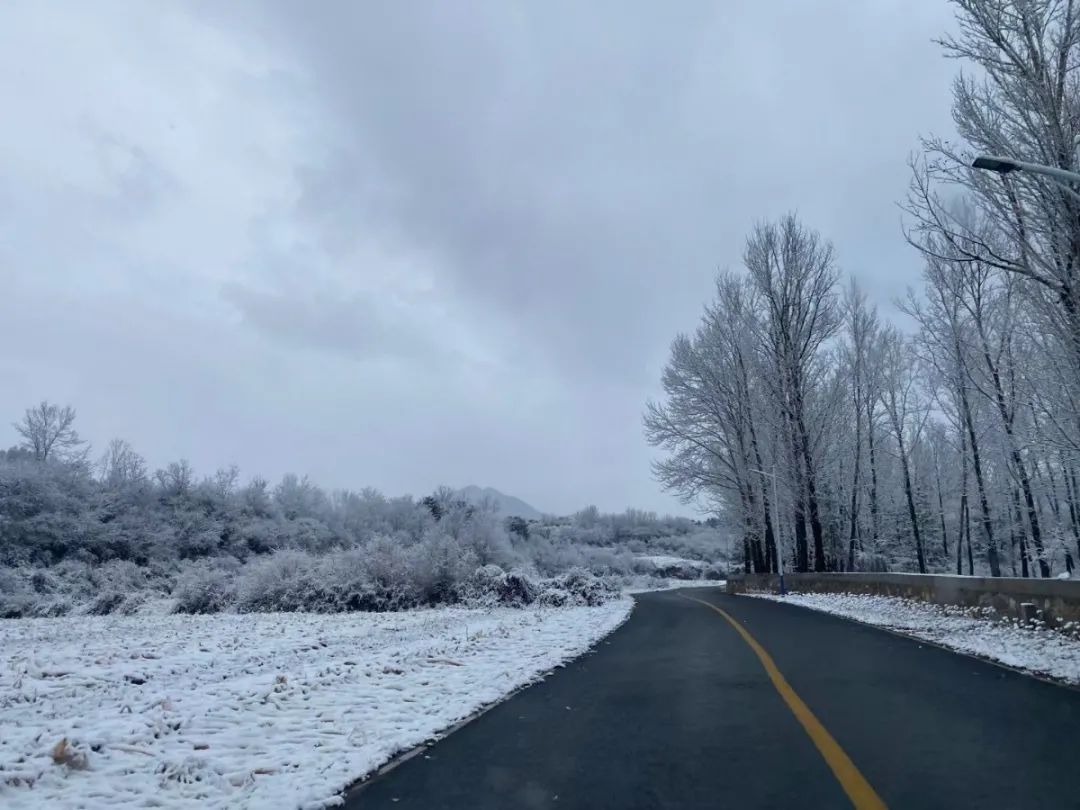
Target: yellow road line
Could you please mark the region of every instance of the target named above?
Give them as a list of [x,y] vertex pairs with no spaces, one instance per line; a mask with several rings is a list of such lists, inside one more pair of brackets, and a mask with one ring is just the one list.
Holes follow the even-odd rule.
[[788,683],[769,654],[740,623],[724,610],[706,601],[680,594],[686,599],[697,602],[710,608],[722,616],[739,634],[755,653],[763,665],[772,683],[788,707],[802,726],[832,771],[855,808],[859,810],[884,810],[886,805],[840,746]]

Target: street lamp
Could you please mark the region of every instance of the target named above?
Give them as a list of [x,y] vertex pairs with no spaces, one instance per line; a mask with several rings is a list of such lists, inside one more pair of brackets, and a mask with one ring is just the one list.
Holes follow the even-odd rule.
[[1005,175],[1015,171],[1021,171],[1050,177],[1075,198],[1080,200],[1080,193],[1065,183],[1080,184],[1080,174],[1059,168],[997,156],[979,156],[972,163],[973,168],[990,171]]
[[783,558],[781,547],[779,529],[777,487],[777,477],[775,470],[772,473],[757,469],[750,469],[749,471],[772,479],[773,489],[773,519],[774,541],[776,545],[776,555],[781,596],[786,595],[784,575]]

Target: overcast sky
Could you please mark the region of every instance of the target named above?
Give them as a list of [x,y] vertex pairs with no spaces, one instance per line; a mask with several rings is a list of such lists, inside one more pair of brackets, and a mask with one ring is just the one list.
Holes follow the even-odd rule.
[[422,494],[442,483],[492,485],[547,511],[567,512],[586,504],[690,513],[653,482],[640,421],[676,333],[694,328],[718,268],[737,266],[751,224],[793,210],[834,241],[843,271],[857,276],[883,308],[919,276],[918,258],[902,242],[897,202],[906,191],[906,161],[922,134],[951,132],[948,88],[957,68],[930,41],[952,23],[945,0],[718,0],[711,2],[272,3],[9,2],[0,18],[0,446],[17,441],[9,422],[42,397],[78,408],[80,430],[100,448],[113,435],[129,439],[155,466],[186,456],[202,473],[235,462],[244,474],[307,473],[323,485]]

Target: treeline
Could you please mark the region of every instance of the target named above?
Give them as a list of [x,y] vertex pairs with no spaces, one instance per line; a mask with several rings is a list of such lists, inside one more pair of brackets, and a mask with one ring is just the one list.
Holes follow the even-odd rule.
[[923,264],[923,286],[898,304],[906,318],[897,324],[885,323],[853,281],[842,285],[831,244],[792,216],[757,226],[747,240],[742,273],[724,273],[695,333],[676,338],[663,376],[664,400],[647,406],[645,425],[649,440],[669,453],[655,468],[664,485],[688,499],[704,498],[742,538],[742,562],[747,571],[776,571],[779,556],[790,570],[907,570],[1045,577],[1073,571],[1080,538],[1080,190],[1031,172],[993,174],[970,167],[977,154],[1006,155],[1075,173],[1080,139],[1080,87],[1074,79],[1080,54],[1080,15],[1071,3],[955,0],[959,34],[940,41],[946,53],[978,67],[955,82],[953,113],[963,144],[928,138],[913,163],[906,236]]
[[0,452],[0,615],[54,615],[84,608],[92,612],[131,611],[153,597],[173,598],[179,610],[199,612],[227,609],[385,610],[486,599],[494,593],[510,603],[585,601],[604,591],[589,578],[617,579],[652,574],[703,576],[706,567],[656,566],[640,555],[668,555],[711,563],[724,558],[721,530],[683,518],[664,518],[637,510],[606,516],[592,506],[570,517],[529,521],[498,516],[492,504],[466,502],[446,486],[421,499],[385,496],[374,489],[326,491],[305,477],[289,474],[273,485],[258,476],[243,483],[235,466],[201,478],[183,459],[151,472],[144,458],[124,440],[113,440],[97,459],[75,429],[75,409],[44,402],[27,411],[16,427],[23,440],[19,446]]

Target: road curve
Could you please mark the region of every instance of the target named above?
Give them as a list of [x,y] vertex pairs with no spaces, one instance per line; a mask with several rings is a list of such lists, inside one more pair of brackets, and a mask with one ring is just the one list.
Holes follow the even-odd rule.
[[[1080,808],[1080,691],[1044,683],[1002,668],[849,621],[789,605],[722,594],[713,588],[641,594],[631,619],[587,655],[499,705],[422,753],[349,793],[348,810],[465,808],[472,810],[519,808],[717,808],[872,807],[874,798],[892,808]],[[821,737],[814,735],[777,682],[777,674],[871,790],[852,793],[851,773],[837,770]],[[748,639],[773,662],[773,674]]]

